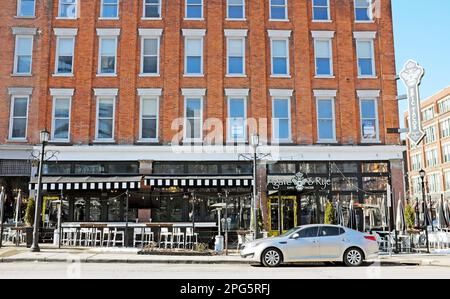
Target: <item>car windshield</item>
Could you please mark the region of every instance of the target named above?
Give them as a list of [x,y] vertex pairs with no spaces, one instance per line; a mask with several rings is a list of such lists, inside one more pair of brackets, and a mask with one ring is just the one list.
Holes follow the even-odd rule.
[[300,229],[300,227],[295,227],[297,228],[293,228],[287,231],[281,235],[279,236],[282,237],[286,237],[290,235]]

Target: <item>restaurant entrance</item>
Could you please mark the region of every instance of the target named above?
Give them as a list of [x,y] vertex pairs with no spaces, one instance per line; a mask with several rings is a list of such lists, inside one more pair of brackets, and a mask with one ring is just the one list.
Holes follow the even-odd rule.
[[273,196],[269,197],[269,208],[270,212],[269,215],[270,233],[275,236],[279,235],[297,226],[298,226],[298,220],[297,213],[298,207],[297,196],[283,196]]

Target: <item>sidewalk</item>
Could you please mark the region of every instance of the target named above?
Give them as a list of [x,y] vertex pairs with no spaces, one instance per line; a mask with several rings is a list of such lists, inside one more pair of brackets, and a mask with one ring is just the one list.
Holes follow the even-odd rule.
[[[232,253],[227,256],[223,255],[211,256],[174,256],[152,255],[137,255],[138,249],[102,248],[65,248],[59,249],[52,246],[41,246],[41,253],[32,253],[28,248],[8,246],[0,249],[0,263],[25,262],[39,262],[72,263],[76,262],[85,263],[129,263],[182,264],[252,264],[247,260],[243,259],[236,253]],[[383,266],[392,265],[435,266],[450,267],[450,255],[438,254],[413,254],[409,255],[383,255],[372,262],[379,263]]]

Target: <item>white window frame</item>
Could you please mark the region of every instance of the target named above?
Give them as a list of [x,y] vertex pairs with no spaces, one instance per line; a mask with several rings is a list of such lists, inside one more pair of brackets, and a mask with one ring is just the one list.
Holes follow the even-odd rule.
[[[318,78],[334,78],[334,64],[333,41],[335,33],[334,31],[312,31],[312,33],[314,44],[314,55],[315,73],[315,77]],[[329,58],[330,68],[330,74],[326,75],[321,75],[317,74],[317,59],[319,58],[317,55],[318,51],[317,50],[317,43],[319,42],[327,42],[328,44],[330,56]]]
[[358,7],[356,4],[356,0],[353,1],[354,9],[354,18],[356,23],[373,23],[374,21],[373,9],[373,5],[372,0],[365,0],[368,2],[369,6],[368,8],[370,20],[358,20],[357,17],[356,10],[362,7]]
[[146,0],[142,0],[143,5],[143,9],[142,18],[144,20],[161,20],[162,18],[162,0],[158,0],[158,9],[159,17],[147,17],[145,16],[146,8],[147,5],[150,6],[155,6],[151,4],[147,4],[146,5]]
[[[14,60],[14,64],[13,75],[18,76],[28,76],[32,75],[33,71],[33,62],[34,42],[34,36],[32,35],[25,35],[19,34],[15,36],[15,43]],[[18,49],[19,39],[31,39],[31,46],[30,71],[26,73],[21,73],[17,72],[18,62],[18,57],[19,57],[18,53]]]
[[432,172],[434,173],[429,173],[427,176],[427,183],[430,195],[431,194],[437,194],[441,192],[442,190],[442,186],[441,175],[443,175],[439,172]]
[[[97,76],[100,77],[115,77],[117,76],[118,64],[118,49],[119,41],[118,41],[120,33],[120,29],[97,29],[98,41],[98,61]],[[115,56],[114,73],[102,73],[101,68],[102,46],[102,40],[106,40],[104,39],[114,39],[115,41]]]
[[[184,43],[184,77],[204,77],[204,50],[205,52],[204,45],[204,37],[206,33],[206,30],[202,29],[183,29]],[[188,73],[187,71],[187,67],[188,63],[187,62],[188,58],[187,51],[187,46],[188,40],[200,40],[201,42],[201,55],[200,64],[201,62],[200,69],[201,73]]]
[[318,7],[322,8],[325,6],[319,6],[314,4],[314,1],[316,0],[312,0],[312,21],[315,22],[330,22],[332,21],[331,16],[330,4],[330,0],[326,0],[327,2],[327,9],[328,19],[325,20],[315,19],[315,8]]
[[[243,143],[247,142],[248,138],[248,101],[249,89],[226,89],[225,92],[227,99],[227,143]],[[244,104],[244,117],[243,122],[244,130],[244,134],[243,138],[236,139],[232,138],[231,123],[231,115],[230,104],[231,100],[242,100]]]
[[[51,90],[51,94],[53,98],[52,103],[52,121],[51,140],[55,142],[66,142],[70,141],[71,137],[71,126],[72,104],[72,100],[74,91],[73,89],[69,89],[65,90],[61,89],[62,90]],[[68,131],[68,138],[64,139],[59,138],[55,138],[55,133],[56,125],[55,127],[56,119],[57,119],[55,115],[56,101],[62,99],[69,100],[69,114],[68,118],[69,124]],[[67,118],[57,118],[60,119],[67,119]]]
[[58,3],[58,14],[57,19],[76,19],[78,18],[79,4],[79,0],[75,0],[75,16],[73,17],[67,17],[61,16],[61,12],[62,2],[67,0],[59,0]]
[[[290,76],[290,58],[289,39],[287,38],[271,38],[271,77],[278,77],[282,78],[285,77],[289,78]],[[274,59],[275,57],[273,55],[273,45],[275,41],[283,41],[286,43],[287,49],[287,57],[285,57],[286,59],[287,69],[287,73],[285,74],[274,74]]]
[[[184,142],[189,143],[199,143],[203,141],[203,123],[204,115],[203,117],[204,111],[204,96],[185,96],[184,99],[184,130],[183,128],[184,134],[184,139],[183,137]],[[187,133],[188,122],[187,111],[187,102],[190,100],[200,100],[201,108],[201,116],[199,117],[200,127],[200,137],[198,138],[188,138]],[[196,119],[198,118],[194,118],[194,120]]]
[[[246,42],[247,30],[225,30],[226,41],[227,51],[226,56],[227,54],[227,72],[226,76],[229,77],[246,77]],[[230,41],[233,40],[238,40],[241,42],[242,50],[243,68],[242,73],[230,73],[230,63],[229,65],[230,57]]]
[[199,18],[189,18],[188,15],[188,0],[185,0],[185,13],[184,18],[185,20],[202,21],[204,20],[204,0],[201,0],[201,17]]
[[227,0],[227,7],[226,5],[227,12],[227,16],[226,20],[229,21],[245,21],[246,19],[246,0],[242,0],[242,6],[243,14],[243,18],[231,18],[229,14],[229,10],[230,6],[239,6],[237,5],[230,5],[229,0]]
[[[361,143],[380,143],[380,123],[379,106],[380,90],[357,90],[357,94],[359,101],[359,113],[360,121],[359,132],[360,130]],[[375,110],[376,116],[376,138],[374,139],[368,139],[364,138],[364,133],[362,127],[362,123],[363,119],[362,114],[362,101],[367,101],[369,100],[374,101]]]
[[[292,105],[293,90],[281,89],[270,89],[269,91],[271,99],[272,117],[271,122],[272,142],[277,144],[278,143],[292,143],[292,113],[291,109]],[[276,121],[275,115],[275,111],[274,106],[275,100],[287,100],[288,104],[288,113],[289,117],[288,122],[288,138],[283,139],[275,138],[278,127],[276,127]]]
[[[29,112],[29,108],[31,95],[29,94],[22,94],[16,93],[18,94],[12,94],[11,96],[10,109],[9,130],[8,138],[12,141],[25,142],[27,141],[28,133]],[[14,117],[14,109],[15,101],[17,98],[21,99],[26,97],[27,101],[27,111],[25,119],[26,119],[25,128],[25,136],[23,137],[17,137],[13,138],[13,129],[14,119],[18,117]],[[25,117],[20,117],[21,119]]]
[[24,0],[17,0],[17,8],[16,17],[19,18],[35,18],[36,16],[36,0],[33,0],[34,7],[33,8],[33,15],[29,16],[25,16],[21,15],[22,13],[21,9],[22,7],[22,1]]
[[[317,133],[317,137],[318,143],[337,143],[336,124],[336,115],[335,111],[336,107],[336,100],[337,90],[314,90],[314,95],[316,99],[316,117]],[[319,116],[318,105],[321,100],[331,101],[332,103],[332,114],[333,120],[332,118],[333,128],[333,138],[331,139],[321,139],[320,136]]]
[[106,0],[101,0],[100,6],[101,4],[100,11],[100,15],[99,19],[104,20],[116,20],[120,19],[120,0],[117,0],[117,12],[116,10],[117,16],[115,17],[105,17],[103,16],[104,10],[104,5],[109,5],[113,6],[110,4],[105,4],[104,1]]
[[[53,76],[65,76],[70,77],[74,75],[74,71],[75,51],[75,43],[76,41],[75,36],[57,36],[56,39],[56,48],[55,63],[55,67]],[[71,39],[72,41],[72,69],[70,73],[60,73],[58,72],[59,66],[59,43],[61,39]]]
[[[140,72],[139,76],[142,77],[156,77],[160,76],[160,65],[161,53],[160,49],[161,45],[161,41],[162,29],[139,29],[139,33],[141,37],[141,47],[140,60],[141,58],[140,65]],[[148,39],[156,39],[157,41],[157,72],[155,73],[144,73],[144,50],[145,40],[147,40]]]
[[[434,147],[430,148],[425,151],[425,156],[426,168],[431,168],[436,167],[439,163],[439,158],[438,149]],[[429,162],[432,161],[434,164],[431,165]],[[431,158],[431,160],[428,159]]]
[[[446,118],[439,122],[441,123],[439,125],[440,129],[440,136],[442,139],[450,137],[450,118]],[[444,134],[445,133],[447,134]]]
[[272,16],[272,8],[273,6],[278,7],[283,7],[280,5],[274,5],[272,4],[272,0],[268,0],[269,2],[269,21],[274,21],[274,22],[278,21],[281,22],[285,22],[289,21],[288,10],[288,1],[290,0],[285,0],[285,5],[283,5],[285,9],[285,19],[274,19]]
[[[357,61],[356,60],[357,65],[358,77],[360,79],[370,79],[377,78],[376,65],[375,48],[375,44],[376,32],[362,31],[364,32],[354,32],[355,44],[356,55]],[[370,43],[371,51],[372,73],[371,75],[363,75],[361,74],[361,70],[359,64],[359,59],[365,59],[361,57],[360,58],[359,47],[359,43],[369,42]]]
[[[445,164],[450,163],[450,143],[444,143],[442,146],[441,151],[442,149],[442,163]],[[447,154],[449,158],[447,162],[446,159],[446,158]]]
[[[116,108],[116,102],[117,96],[109,95],[99,95],[97,96],[96,97],[96,121],[95,138],[95,142],[115,142],[115,128]],[[100,101],[103,100],[112,100],[113,104],[112,126],[112,138],[99,138],[99,121],[100,123],[99,114],[99,109]]]
[[[431,144],[437,141],[437,137],[436,124],[432,124],[424,128],[424,131],[426,135],[424,140],[424,144],[427,145],[427,144]],[[433,140],[430,140],[429,138],[430,134],[427,134],[427,130],[432,128],[434,134],[431,136],[433,136]]]
[[[148,142],[155,143],[159,141],[159,122],[160,116],[159,118],[160,110],[159,112],[160,106],[160,96],[156,95],[141,95],[140,98],[140,104],[139,125],[139,142]],[[143,122],[144,118],[143,113],[143,105],[145,100],[155,100],[156,102],[156,126],[155,131],[156,129],[156,134],[155,138],[143,138]],[[144,119],[153,119],[147,117]]]
[[422,160],[422,153],[411,154],[411,167],[413,171],[419,171],[422,167],[423,169]]

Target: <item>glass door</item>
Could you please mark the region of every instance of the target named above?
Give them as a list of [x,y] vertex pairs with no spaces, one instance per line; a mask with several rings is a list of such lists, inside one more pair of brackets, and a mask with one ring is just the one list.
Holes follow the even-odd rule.
[[275,236],[285,232],[297,226],[298,225],[297,218],[297,196],[274,196],[269,198],[270,220],[270,233]]

